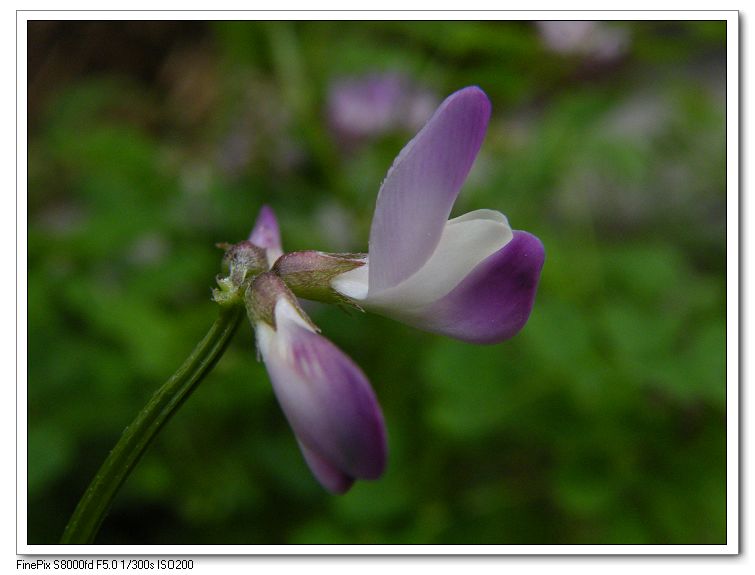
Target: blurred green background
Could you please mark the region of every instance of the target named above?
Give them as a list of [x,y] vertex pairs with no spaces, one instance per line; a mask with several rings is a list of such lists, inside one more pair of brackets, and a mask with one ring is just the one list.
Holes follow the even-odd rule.
[[345,497],[330,496],[312,479],[273,395],[264,368],[256,359],[252,331],[245,323],[216,369],[158,437],[117,498],[96,542],[114,544],[444,543],[449,544],[725,543],[725,22],[111,22],[30,22],[28,26],[28,543],[55,543],[87,484],[126,425],[193,348],[218,313],[209,297],[222,255],[214,243],[245,239],[262,203],[269,203],[279,216],[285,250],[365,251],[378,186],[396,154],[446,95],[471,83],[483,87],[494,104],[487,138],[453,213],[491,207],[542,239],[548,254],[534,311],[525,330],[507,343],[479,347],[420,332],[379,317],[322,306],[307,308],[324,333],[362,366],[380,398],[389,430],[390,469],[380,482],[359,482]]

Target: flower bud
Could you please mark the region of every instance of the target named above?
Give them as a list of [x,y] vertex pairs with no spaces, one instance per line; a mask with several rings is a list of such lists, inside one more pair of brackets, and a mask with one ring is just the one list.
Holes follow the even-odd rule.
[[266,269],[272,266],[277,259],[283,253],[282,248],[279,227],[273,211],[270,207],[265,205],[261,209],[252,231],[248,239],[252,244],[263,249],[266,255],[267,263]]
[[244,290],[248,285],[250,280],[259,274],[268,270],[267,256],[264,249],[257,246],[248,241],[244,241],[237,244],[220,244],[226,251],[223,260],[223,265],[228,274],[226,277],[218,276],[217,281],[219,289],[213,290],[213,300],[222,305],[229,305],[241,302]]

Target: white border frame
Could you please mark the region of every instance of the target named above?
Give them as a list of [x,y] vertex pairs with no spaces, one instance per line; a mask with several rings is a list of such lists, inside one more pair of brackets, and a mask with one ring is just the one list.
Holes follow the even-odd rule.
[[[133,555],[143,556],[250,555],[451,555],[586,555],[678,555],[701,554],[730,555],[739,553],[739,431],[739,254],[739,15],[737,11],[703,11],[689,12],[667,11],[636,12],[626,11],[441,11],[411,11],[391,12],[371,11],[221,11],[174,12],[170,11],[19,11],[16,15],[16,63],[17,99],[16,132],[17,256],[16,361],[17,369],[16,392],[17,455],[16,552],[25,555],[81,556],[92,555],[113,557]],[[723,545],[193,545],[120,546],[102,545],[60,546],[27,544],[26,442],[27,382],[26,364],[27,270],[27,217],[26,50],[26,27],[28,20],[56,20],[104,19],[185,20],[242,19],[323,20],[379,19],[384,20],[481,20],[485,19],[518,20],[567,19],[614,20],[722,20],[727,22],[726,128],[727,132],[727,312],[727,401],[727,543]]]

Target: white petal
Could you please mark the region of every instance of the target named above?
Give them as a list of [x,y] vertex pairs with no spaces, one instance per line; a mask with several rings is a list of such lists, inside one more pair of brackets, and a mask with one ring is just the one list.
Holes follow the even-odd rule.
[[315,332],[311,325],[304,320],[292,304],[286,298],[281,298],[276,303],[274,312],[276,325],[275,329],[264,321],[260,321],[255,324],[255,332],[258,350],[266,362],[279,363],[285,366],[291,364],[288,333],[300,326],[310,331]]
[[333,288],[368,308],[394,316],[399,316],[430,304],[447,294],[462,281],[476,265],[512,240],[513,233],[504,214],[490,210],[476,210],[448,221],[435,251],[423,267],[413,275],[393,288],[381,291],[376,295],[368,295],[367,283],[368,265],[343,274],[333,282]]
[[350,299],[358,301],[367,299],[368,290],[369,260],[363,266],[337,276],[330,284],[334,289]]

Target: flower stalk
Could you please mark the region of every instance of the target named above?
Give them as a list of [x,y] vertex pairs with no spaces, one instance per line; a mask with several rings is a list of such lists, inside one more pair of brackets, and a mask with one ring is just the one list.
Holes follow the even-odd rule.
[[119,489],[156,435],[212,369],[225,351],[244,314],[244,308],[240,306],[221,307],[219,316],[206,335],[183,364],[152,397],[133,422],[124,431],[120,439],[99,470],[84,494],[67,525],[61,539],[62,544],[91,544]]

